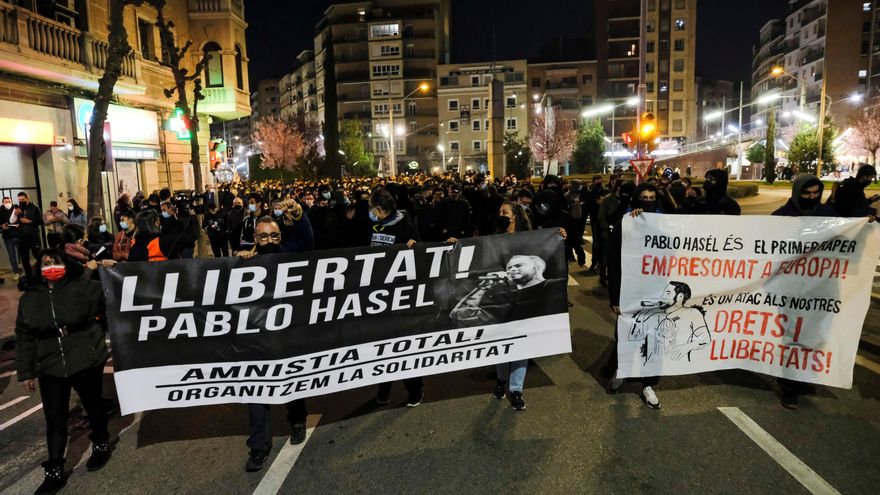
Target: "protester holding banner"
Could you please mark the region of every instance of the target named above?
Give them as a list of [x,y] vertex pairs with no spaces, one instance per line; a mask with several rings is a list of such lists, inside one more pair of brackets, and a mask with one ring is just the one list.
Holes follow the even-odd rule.
[[875,166],[870,165],[863,165],[859,169],[855,177],[848,178],[841,182],[834,196],[833,206],[842,217],[855,217],[866,216],[875,217],[878,211],[872,207],[872,203],[880,200],[880,195],[875,195],[869,198],[865,195],[865,189],[872,181],[876,180],[877,175]]
[[[251,449],[245,469],[249,472],[261,471],[271,449],[272,439],[269,418],[270,404],[248,403],[249,429],[250,433],[246,445]],[[282,252],[282,233],[279,224],[273,219],[269,217],[263,217],[256,222],[254,236],[256,244],[254,250],[241,252],[240,256],[246,259],[250,259],[255,255],[274,254]],[[291,427],[290,444],[299,444],[305,441],[307,411],[305,399],[297,399],[286,404],[288,421]]]
[[49,459],[43,463],[45,478],[36,494],[53,493],[65,485],[64,456],[67,444],[70,390],[76,390],[88,415],[91,431],[92,452],[85,467],[90,471],[101,469],[108,461],[111,455],[107,425],[107,414],[101,396],[104,366],[108,358],[104,328],[104,299],[101,284],[83,276],[83,268],[56,249],[43,251],[34,267],[36,275],[22,283],[25,291],[20,300],[16,328],[16,364],[18,379],[28,391],[33,391],[38,384],[46,421]]
[[[637,218],[642,212],[663,213],[660,209],[657,200],[657,188],[652,184],[645,182],[635,187],[634,198],[632,205],[621,204],[617,212],[613,215],[616,219],[610,229],[608,260],[608,277],[609,301],[612,309],[616,315],[620,315],[620,292],[622,276],[622,221],[624,216],[628,214]],[[615,347],[609,358],[608,368],[614,372],[608,386],[610,393],[615,394],[620,393],[624,384],[624,380],[617,377],[618,357],[620,337],[619,332],[615,331]],[[641,398],[650,409],[659,409],[661,405],[654,389],[660,381],[658,376],[640,378],[642,386]]]
[[[373,193],[369,201],[369,216],[373,223],[370,241],[370,245],[375,246],[405,244],[411,248],[420,240],[418,233],[411,223],[405,212],[397,210],[396,202],[389,192],[380,188]],[[424,395],[422,377],[403,379],[408,395],[405,405],[412,408],[420,405]],[[390,403],[391,381],[380,384],[375,402],[381,406]]]

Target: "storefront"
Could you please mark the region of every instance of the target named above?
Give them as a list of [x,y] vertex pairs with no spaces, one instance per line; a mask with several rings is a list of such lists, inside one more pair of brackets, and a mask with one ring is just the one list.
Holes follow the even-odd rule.
[[[49,201],[64,197],[67,192],[66,183],[63,179],[63,171],[74,164],[73,139],[71,127],[70,114],[66,109],[0,100],[0,166],[3,170],[0,174],[0,195],[12,197],[16,201],[15,195],[23,191],[28,193],[32,201],[42,209],[47,206]],[[59,181],[59,171],[62,175]]]
[[[160,159],[159,121],[156,112],[110,104],[109,108],[105,136],[112,154],[112,166],[107,166],[102,174],[104,185],[105,208],[108,213],[112,211],[116,200],[121,194],[126,193],[133,197],[137,192],[145,189],[148,185],[156,184],[157,164]],[[93,101],[76,98],[73,101],[77,155],[81,165],[87,170],[88,142],[88,127],[94,107]]]

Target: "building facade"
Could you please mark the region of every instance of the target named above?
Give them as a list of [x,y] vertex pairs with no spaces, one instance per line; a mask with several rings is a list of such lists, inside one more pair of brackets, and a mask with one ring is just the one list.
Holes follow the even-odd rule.
[[[646,41],[646,109],[654,114],[661,138],[692,139],[697,136],[697,103],[695,71],[697,0],[647,0]],[[597,54],[601,84],[600,93],[602,101],[619,105],[614,131],[634,129],[636,116],[634,109],[621,103],[636,95],[639,81],[640,0],[610,0],[605,2],[595,2]],[[610,132],[610,124],[606,119],[606,128]]]
[[282,119],[289,121],[299,118],[305,118],[317,121],[318,117],[317,89],[314,59],[314,52],[310,50],[305,50],[297,56],[297,64],[293,72],[284,76],[280,82],[281,99],[280,114]]
[[[403,170],[413,160],[422,166],[438,143],[436,92],[431,84],[437,77],[437,63],[448,62],[450,2],[446,0],[377,0],[330,6],[318,25],[314,46],[318,117],[320,123],[357,119],[369,137],[367,147],[376,155],[386,172]],[[332,154],[334,137],[330,135],[327,144],[328,154]],[[420,86],[427,83],[427,91],[419,90]],[[392,142],[395,152],[390,153]],[[395,163],[390,165],[392,154]]]
[[[697,88],[697,122],[701,124],[698,140],[705,140],[720,130],[725,129],[728,124],[738,120],[738,112],[726,112],[723,118],[710,122],[704,119],[704,115],[719,109],[729,109],[739,106],[739,86],[735,90],[733,82],[722,80],[708,80],[698,77],[696,82]],[[748,116],[747,109],[744,109],[743,121],[748,123]]]
[[529,68],[525,59],[474,64],[445,64],[437,66],[437,97],[439,140],[437,149],[439,156],[431,168],[438,167],[437,171],[444,170],[487,170],[490,114],[490,82],[493,78],[503,82],[503,124],[505,133],[515,133],[519,139],[527,139],[529,121],[527,72]]
[[[827,110],[839,125],[845,125],[848,115],[854,107],[848,99],[851,95],[864,93],[868,88],[869,47],[872,34],[871,24],[876,6],[874,2],[851,0],[793,0],[786,18],[766,24],[761,32],[761,41],[756,47],[753,65],[752,98],[756,99],[767,92],[778,91],[782,97],[768,107],[759,107],[752,120],[765,119],[769,108],[782,111],[780,125],[796,124],[794,109],[815,117],[819,113],[823,83],[825,88]],[[781,67],[785,73],[773,74],[772,67]]]
[[281,78],[273,78],[261,80],[257,83],[252,99],[251,126],[262,119],[273,117],[278,118],[281,114]]
[[572,120],[576,128],[582,118],[580,113],[596,104],[598,96],[598,67],[595,60],[588,61],[552,62],[530,62],[527,69],[528,89],[530,101],[529,110],[530,120],[534,118],[536,113],[548,106],[557,106],[561,109],[564,116]]
[[[87,138],[93,98],[104,69],[108,50],[108,2],[95,0],[63,2],[18,2],[14,5],[0,1],[0,158],[5,166],[0,180],[0,190],[5,196],[26,190],[42,208],[51,200],[65,201],[71,197],[85,205],[87,186]],[[162,90],[174,86],[170,69],[162,63],[168,57],[160,42],[154,8],[128,6],[125,12],[125,26],[133,52],[125,57],[108,118],[112,156],[103,175],[105,186],[105,209],[109,211],[117,196],[123,192],[150,191],[167,185],[180,190],[194,187],[189,144],[175,116],[174,100],[165,97]],[[199,103],[202,174],[206,183],[212,180],[209,165],[209,126],[211,119],[233,119],[250,113],[245,36],[246,24],[241,0],[169,2],[163,13],[172,23],[179,44],[193,40],[184,65],[191,70],[202,57],[209,58],[202,78],[205,98]]]

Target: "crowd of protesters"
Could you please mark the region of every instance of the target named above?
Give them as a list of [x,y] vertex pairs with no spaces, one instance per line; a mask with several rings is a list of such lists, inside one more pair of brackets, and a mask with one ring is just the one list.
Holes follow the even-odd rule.
[[[72,387],[80,394],[92,429],[92,455],[87,464],[89,469],[99,469],[109,460],[105,411],[101,408],[100,381],[108,353],[101,347],[106,329],[96,268],[122,262],[187,259],[209,250],[213,257],[238,256],[246,259],[257,255],[375,245],[451,242],[468,237],[512,233],[545,228],[557,229],[563,238],[567,260],[597,275],[601,285],[608,288],[610,308],[619,314],[621,267],[621,223],[624,216],[644,213],[740,215],[740,206],[727,194],[728,174],[721,169],[708,171],[700,185],[675,173],[636,183],[619,175],[593,177],[588,183],[548,175],[538,182],[505,177],[492,180],[480,174],[415,175],[391,178],[350,178],[284,183],[279,181],[239,182],[206,186],[204,192],[173,192],[168,189],[119,197],[111,218],[88,217],[73,198],[67,201],[66,213],[54,200],[45,214],[22,192],[16,204],[4,197],[0,217],[3,238],[16,279],[23,268],[21,300],[16,330],[18,378],[32,391],[38,378],[46,414],[50,455],[41,494],[64,485],[64,449],[67,439],[67,405]],[[873,166],[863,166],[855,177],[842,181],[826,204],[821,202],[823,188],[820,179],[805,173],[793,178],[791,199],[773,214],[789,216],[876,216],[865,188],[877,176]],[[268,406],[249,404],[248,471],[260,470],[269,454]],[[493,398],[501,400],[509,391],[514,410],[527,407],[522,393],[527,362],[519,361],[498,366]],[[306,404],[302,399],[287,405],[293,444],[305,441]],[[418,407],[424,395],[421,377],[404,380],[407,407]],[[794,408],[803,387],[797,382],[780,380],[783,406]],[[640,378],[643,401],[651,408],[660,408],[655,378]],[[617,352],[612,352],[606,375],[610,393],[620,392],[624,382],[614,376]],[[380,385],[375,402],[389,403],[391,383]],[[48,250],[39,253],[41,225],[45,228]],[[589,262],[584,243],[587,224],[592,235]]]

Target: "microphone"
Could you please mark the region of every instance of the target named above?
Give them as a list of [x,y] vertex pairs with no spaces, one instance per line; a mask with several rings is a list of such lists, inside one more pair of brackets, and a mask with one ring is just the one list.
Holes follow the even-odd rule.
[[653,301],[648,300],[650,301],[641,301],[641,307],[658,307],[662,305],[662,302],[657,300]]

